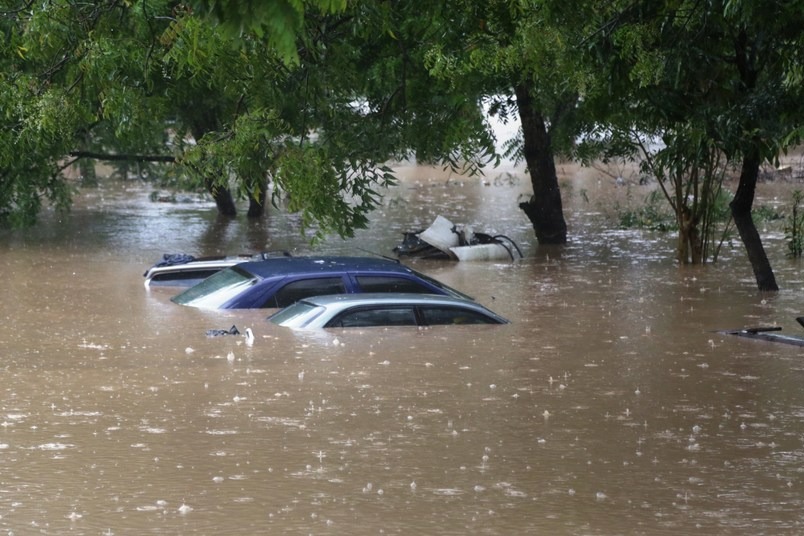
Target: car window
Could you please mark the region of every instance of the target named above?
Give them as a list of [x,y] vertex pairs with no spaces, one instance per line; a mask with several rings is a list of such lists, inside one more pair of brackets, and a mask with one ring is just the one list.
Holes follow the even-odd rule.
[[150,284],[154,286],[166,285],[189,280],[196,280],[200,281],[207,278],[221,270],[218,268],[211,268],[209,269],[204,269],[194,270],[190,269],[164,272],[155,274],[150,280]]
[[284,285],[271,296],[263,306],[267,308],[286,307],[302,299],[314,296],[337,294],[341,294],[346,292],[346,288],[341,277],[327,277],[325,278],[311,278],[292,281]]
[[474,301],[472,297],[465,294],[455,289],[444,284],[437,280],[417,271],[412,270],[415,275],[431,284],[442,291],[444,294],[458,298]]
[[405,293],[423,293],[432,294],[437,292],[418,282],[405,278],[390,276],[355,276],[362,292],[367,293],[377,292],[382,293],[396,292]]
[[312,320],[325,311],[325,308],[316,306],[305,301],[299,301],[293,305],[282,309],[269,317],[268,320],[276,324],[292,327],[297,327],[307,323]]
[[474,324],[495,324],[499,323],[494,319],[481,313],[461,308],[449,307],[424,306],[420,308],[424,321],[428,325]]
[[219,271],[212,275],[200,283],[171,298],[175,303],[182,304],[189,304],[194,301],[206,298],[225,289],[227,292],[222,293],[223,297],[219,300],[213,300],[217,303],[223,303],[224,298],[231,296],[230,290],[235,289],[238,293],[242,287],[253,284],[257,281],[256,277],[236,266]]
[[414,308],[412,306],[408,307],[377,307],[356,309],[342,313],[327,324],[326,327],[361,327],[384,326],[417,326]]

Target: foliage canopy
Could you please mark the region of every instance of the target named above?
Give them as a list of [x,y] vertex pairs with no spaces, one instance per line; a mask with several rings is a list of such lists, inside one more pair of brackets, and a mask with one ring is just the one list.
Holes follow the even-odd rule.
[[[1,161],[0,215],[7,224],[31,224],[44,198],[68,208],[71,188],[60,172],[77,157],[105,155],[109,158],[172,161],[187,183],[219,192],[234,187],[236,195],[264,201],[270,183],[276,204],[281,197],[319,237],[332,231],[347,236],[367,222],[367,213],[380,202],[379,190],[394,180],[384,162],[413,155],[426,160],[476,168],[478,160],[494,150],[477,104],[431,79],[423,67],[421,42],[434,39],[432,29],[416,23],[414,7],[368,2],[345,6],[344,2],[324,0],[311,3],[288,1],[255,5],[243,12],[241,3],[196,3],[198,10],[208,9],[223,21],[220,27],[187,5],[164,0],[78,2],[57,0],[40,5],[21,1],[0,13],[5,39],[0,50],[4,81],[0,103],[4,109]],[[276,17],[293,19],[293,25],[278,24]]]
[[[486,112],[506,120],[518,114],[523,126],[522,136],[506,145],[510,156],[525,158],[535,188],[529,218],[562,217],[553,161],[553,152],[588,157],[622,154],[637,147],[632,132],[663,139],[663,148],[651,157],[654,175],[668,177],[667,197],[677,214],[702,221],[718,190],[716,162],[741,167],[741,183],[731,206],[743,240],[757,241],[743,215],[750,214],[757,165],[772,160],[804,135],[804,0],[756,0],[622,0],[588,2],[580,0],[436,0],[427,3],[324,0],[233,1],[100,0],[96,2],[5,0],[0,11],[0,220],[11,225],[30,225],[44,201],[68,208],[72,189],[61,172],[78,157],[106,155],[110,158],[171,162],[187,184],[250,199],[252,204],[283,203],[321,236],[332,231],[347,236],[367,222],[367,214],[380,202],[380,190],[394,180],[385,162],[410,157],[472,171],[497,157]],[[576,142],[581,133],[607,143],[586,154]],[[684,205],[688,192],[711,188],[695,207]]]

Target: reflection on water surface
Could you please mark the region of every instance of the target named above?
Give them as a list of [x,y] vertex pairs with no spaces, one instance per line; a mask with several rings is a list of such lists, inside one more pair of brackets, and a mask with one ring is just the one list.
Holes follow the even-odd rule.
[[[414,534],[796,534],[804,530],[804,406],[802,349],[728,337],[713,330],[774,323],[793,333],[801,330],[793,318],[801,313],[801,265],[785,260],[783,237],[773,234],[767,243],[783,292],[759,295],[739,249],[725,252],[722,264],[681,270],[672,261],[673,236],[605,230],[597,206],[572,197],[565,202],[574,239],[565,249],[535,248],[527,220],[511,207],[525,184],[408,180],[390,192],[370,231],[316,249],[328,253],[390,252],[404,231],[426,226],[437,214],[515,238],[527,255],[518,264],[413,262],[417,269],[462,290],[514,322],[507,326],[385,329],[296,333],[266,323],[262,311],[211,312],[172,305],[168,289],[143,289],[142,272],[165,252],[208,254],[277,249],[309,251],[291,218],[275,216],[259,224],[215,222],[210,205],[160,205],[147,202],[149,191],[137,186],[92,190],[62,222],[53,214],[35,229],[1,235],[2,361],[0,391],[0,527],[12,533],[72,534]],[[258,340],[250,348],[238,337],[205,338],[205,330],[232,326],[253,328]]]

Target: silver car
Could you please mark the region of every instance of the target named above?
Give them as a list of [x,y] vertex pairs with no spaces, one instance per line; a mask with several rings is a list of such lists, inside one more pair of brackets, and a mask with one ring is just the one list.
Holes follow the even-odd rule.
[[454,297],[423,294],[391,293],[342,294],[312,297],[303,299],[281,310],[268,318],[273,323],[290,328],[305,329],[391,326],[421,326],[463,324],[505,324],[509,321],[477,303]]
[[195,257],[190,255],[180,253],[163,255],[163,259],[155,264],[144,273],[146,287],[191,287],[199,283],[208,277],[224,269],[241,263],[259,261],[279,257],[287,257],[291,254],[284,252],[262,252],[254,254],[244,254],[224,256]]

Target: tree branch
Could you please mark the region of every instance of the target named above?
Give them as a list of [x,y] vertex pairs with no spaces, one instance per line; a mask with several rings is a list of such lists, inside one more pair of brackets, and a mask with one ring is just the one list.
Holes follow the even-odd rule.
[[143,162],[153,162],[176,163],[176,157],[168,155],[146,155],[98,153],[89,151],[71,151],[68,155],[77,159],[84,158],[89,158],[106,161],[120,161]]

